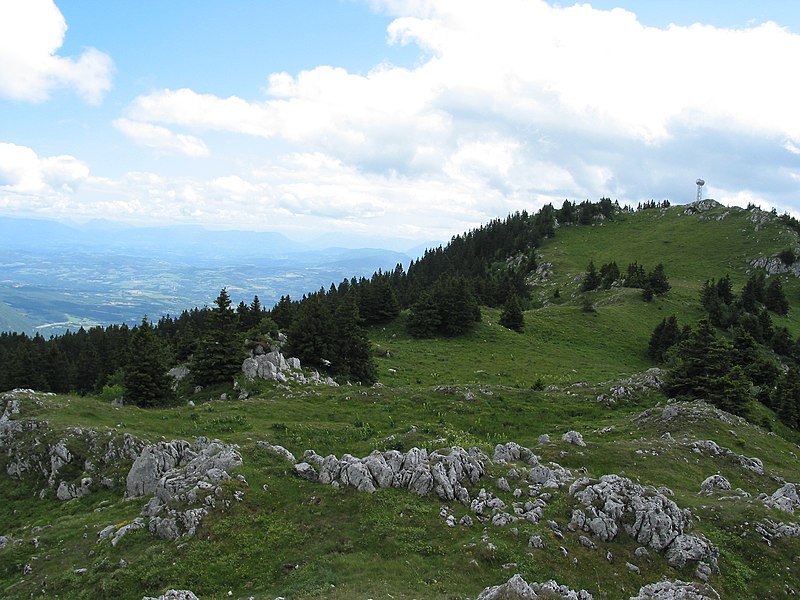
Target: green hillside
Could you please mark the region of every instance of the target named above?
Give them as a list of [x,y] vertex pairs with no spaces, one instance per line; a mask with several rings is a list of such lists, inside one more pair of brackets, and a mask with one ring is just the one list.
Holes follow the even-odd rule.
[[[237,379],[237,386],[208,387],[174,408],[145,409],[112,403],[110,397],[13,393],[0,398],[0,593],[3,598],[143,598],[174,589],[191,589],[201,598],[380,598],[475,599],[486,586],[502,584],[517,572],[530,582],[550,580],[608,599],[631,598],[644,586],[661,580],[708,581],[720,598],[782,598],[800,593],[800,500],[792,513],[767,500],[787,483],[800,483],[799,434],[782,424],[769,408],[755,402],[749,422],[697,400],[672,401],[658,388],[664,374],[645,352],[654,326],[673,313],[681,324],[693,325],[704,315],[698,296],[704,281],[729,274],[737,294],[754,270],[752,262],[790,248],[800,255],[796,234],[771,213],[717,206],[688,215],[685,206],[620,213],[587,226],[562,226],[536,249],[537,270],[528,277],[532,294],[522,334],[498,325],[502,309],[482,307],[482,320],[464,337],[411,338],[406,331],[407,309],[389,323],[368,328],[379,383],[370,387]],[[471,504],[429,493],[423,497],[400,485],[367,493],[343,482],[339,487],[298,477],[293,464],[259,441],[286,448],[301,462],[310,448],[320,455],[366,457],[375,450],[408,453],[414,447],[456,456],[453,446],[485,452],[481,479],[463,483],[474,503],[483,489],[505,502],[505,509],[480,513]],[[237,445],[242,465],[227,470],[231,476],[200,487],[200,501],[186,495],[168,506],[178,511],[202,505],[207,512],[193,535],[163,540],[146,527],[135,528],[112,544],[100,534],[114,535],[140,518],[151,493],[128,499],[131,465],[146,443],[195,440],[199,435]],[[655,502],[680,522],[681,534],[708,541],[714,552],[672,565],[668,547],[627,532],[633,513],[618,520],[619,532],[609,541],[580,526],[575,511],[592,512],[580,499],[580,489],[611,473],[645,488],[635,502]],[[580,284],[588,262],[665,266],[671,291],[646,303],[639,289],[616,287],[581,294]],[[780,275],[791,306],[787,317],[773,316],[774,324],[800,335],[800,286],[795,276]],[[532,450],[539,460],[519,457],[504,464],[495,448],[510,441]],[[732,489],[699,494],[702,482],[714,474],[723,476]],[[534,479],[536,465],[548,466],[551,485]],[[542,509],[538,518],[522,517],[526,500]],[[585,447],[561,439],[567,431],[581,432]],[[501,524],[503,512],[517,520]]]

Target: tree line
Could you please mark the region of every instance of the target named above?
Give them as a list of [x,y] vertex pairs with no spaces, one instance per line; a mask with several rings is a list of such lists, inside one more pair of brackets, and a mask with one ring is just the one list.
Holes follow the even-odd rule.
[[137,326],[116,325],[92,327],[45,339],[41,334],[0,333],[0,389],[22,387],[59,393],[91,394],[125,392],[128,398],[145,407],[174,401],[170,380],[162,376],[170,366],[188,364],[191,372],[189,383],[203,387],[230,383],[255,340],[268,345],[277,341],[279,331],[286,335],[285,353],[299,358],[304,365],[322,370],[341,380],[371,384],[377,377],[366,334],[367,327],[389,323],[407,310],[406,327],[411,335],[420,337],[464,335],[481,319],[480,306],[504,307],[501,323],[512,329],[523,329],[522,311],[530,297],[526,279],[536,268],[535,249],[560,226],[588,224],[600,219],[613,219],[620,206],[603,197],[599,202],[565,203],[557,210],[549,203],[534,214],[522,210],[452,238],[448,244],[427,250],[421,258],[387,272],[377,271],[371,278],[350,278],[295,299],[285,295],[270,310],[262,306],[257,295],[249,304],[242,301],[234,308],[226,288],[221,291],[213,306],[185,310],[179,316],[163,315],[156,322],[146,317]]
[[738,294],[734,292],[729,276],[707,280],[700,290],[699,301],[707,315],[692,328],[687,325],[680,327],[674,315],[662,320],[652,332],[647,351],[649,357],[668,366],[665,390],[669,395],[705,399],[721,409],[746,417],[752,416],[754,400],[774,410],[783,424],[800,430],[800,338],[793,340],[787,328],[774,326],[771,314],[786,315],[789,307],[780,279],[772,276],[767,284],[764,273],[757,273],[750,276]]

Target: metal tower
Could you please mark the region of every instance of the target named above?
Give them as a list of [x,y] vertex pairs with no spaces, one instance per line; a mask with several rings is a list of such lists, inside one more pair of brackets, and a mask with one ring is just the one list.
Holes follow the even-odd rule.
[[704,184],[705,186],[705,181],[701,178],[696,179],[697,191],[697,200],[698,202],[702,200],[702,191]]

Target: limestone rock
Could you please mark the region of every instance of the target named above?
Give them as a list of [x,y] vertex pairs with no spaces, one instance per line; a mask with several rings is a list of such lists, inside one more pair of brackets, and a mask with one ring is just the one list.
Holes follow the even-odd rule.
[[294,473],[300,478],[308,481],[315,482],[318,480],[318,475],[315,469],[310,464],[305,462],[301,462],[294,465]]
[[562,440],[570,444],[577,445],[575,446],[585,447],[586,445],[581,434],[576,431],[569,431],[562,435]]
[[160,478],[167,472],[186,460],[190,453],[190,444],[182,440],[176,440],[171,442],[159,442],[158,444],[146,446],[134,462],[129,472],[126,480],[128,497],[138,497],[147,495],[154,492]]
[[639,591],[638,595],[630,597],[630,600],[720,600],[719,594],[709,584],[700,584],[692,582],[685,582],[678,580],[673,581],[663,581],[643,586]]
[[598,480],[591,480],[586,477],[578,479],[571,485],[569,493],[584,505],[583,509],[574,510],[569,529],[589,532],[605,541],[613,540],[621,528],[640,543],[657,551],[667,551],[667,559],[672,566],[681,567],[689,561],[703,560],[716,567],[719,551],[705,538],[686,533],[691,527],[691,513],[687,510],[682,510],[670,499],[661,492],[651,487],[643,487],[626,478],[615,475],[605,475]]
[[766,505],[793,514],[796,509],[800,507],[800,496],[798,496],[798,486],[793,483],[787,483],[777,490],[764,501]]
[[192,592],[188,590],[177,590],[171,589],[164,594],[158,597],[143,596],[142,600],[198,600],[198,597]]
[[477,598],[477,600],[530,600],[542,597],[551,598],[560,598],[570,600],[592,600],[592,595],[585,590],[575,591],[552,580],[540,584],[536,582],[529,584],[517,573],[504,584],[485,588]]
[[258,446],[263,448],[268,451],[278,455],[283,458],[288,462],[293,464],[297,462],[293,454],[288,450],[282,446],[278,445],[273,445],[268,442],[264,441],[258,441],[257,444]]
[[701,484],[700,490],[699,494],[709,496],[716,490],[721,490],[726,491],[731,490],[731,484],[726,478],[718,474],[715,474],[705,479]]
[[90,493],[90,487],[93,482],[92,478],[82,478],[80,485],[70,484],[64,481],[61,481],[57,490],[56,495],[58,499],[64,501],[85,496]]

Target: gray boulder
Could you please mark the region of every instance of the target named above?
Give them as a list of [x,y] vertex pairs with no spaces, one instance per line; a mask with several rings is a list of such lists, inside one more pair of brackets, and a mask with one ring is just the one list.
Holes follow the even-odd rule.
[[278,445],[273,445],[268,442],[264,441],[258,441],[257,444],[258,446],[283,458],[288,462],[293,464],[297,462],[294,455],[288,450],[282,446]]
[[777,490],[764,501],[766,505],[793,514],[796,509],[800,507],[800,496],[798,496],[798,486],[793,483],[787,483]]
[[592,600],[592,594],[585,590],[575,591],[564,585],[559,585],[555,580],[550,580],[543,583],[534,583],[528,584],[518,573],[504,584],[485,588],[477,598],[477,600],[533,600],[541,597],[552,598],[558,598],[570,600]]
[[80,485],[70,484],[64,481],[61,481],[57,490],[56,495],[58,499],[64,501],[85,496],[90,493],[90,487],[93,482],[92,478],[82,478]]
[[702,495],[708,496],[712,495],[715,490],[727,491],[731,490],[731,484],[726,478],[718,474],[715,474],[705,479],[701,484],[699,494]]
[[575,445],[581,447],[585,447],[586,445],[581,434],[576,431],[569,431],[562,435],[562,440],[570,444]]
[[146,596],[141,599],[143,600],[198,600],[198,597],[192,592],[188,590],[177,590],[171,589],[164,594],[158,597],[154,597]]
[[691,561],[702,561],[710,564],[715,570],[720,552],[711,542],[704,537],[700,536],[683,534],[678,536],[669,546],[666,550],[666,557],[668,562],[672,567],[681,568]]
[[630,600],[720,600],[720,596],[710,585],[677,580],[675,581],[663,581],[643,586],[639,591],[638,595],[630,597]]
[[302,462],[294,465],[294,473],[302,479],[309,481],[314,482],[318,481],[318,475],[316,471],[313,466],[306,462]]
[[161,477],[168,471],[176,467],[185,461],[193,454],[190,449],[190,444],[182,440],[176,440],[169,442],[159,442],[158,444],[146,446],[134,462],[127,476],[127,497],[138,497],[147,495],[154,492]]

